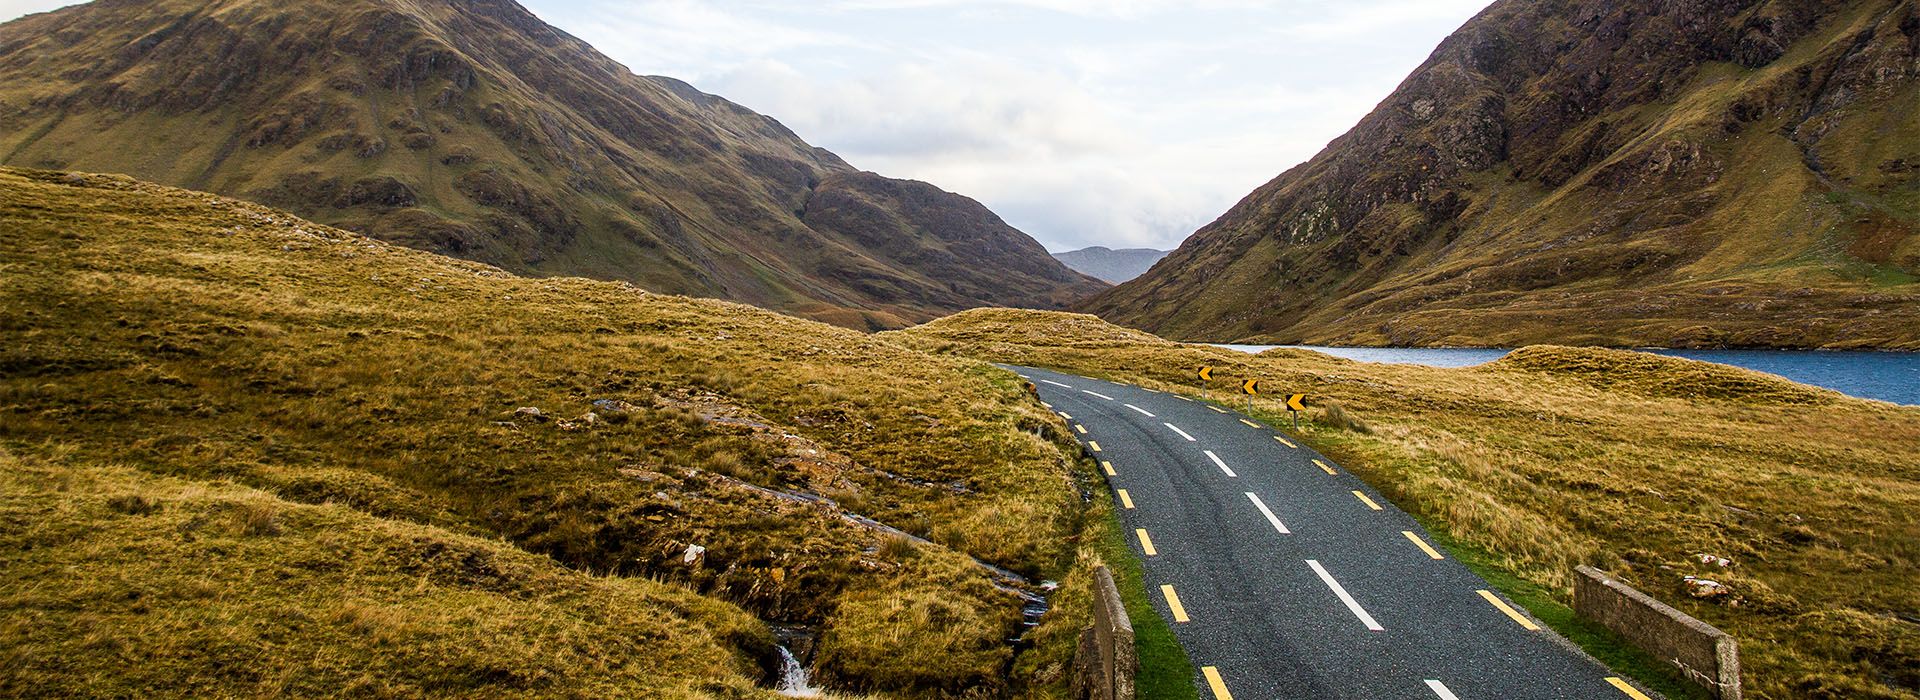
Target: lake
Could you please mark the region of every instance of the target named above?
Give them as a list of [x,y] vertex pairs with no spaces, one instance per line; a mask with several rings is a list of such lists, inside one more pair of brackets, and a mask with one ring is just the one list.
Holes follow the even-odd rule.
[[[1832,389],[1849,395],[1907,405],[1920,405],[1920,353],[1896,352],[1739,350],[1689,350],[1645,349],[1644,352],[1726,364],[1774,374],[1797,382]],[[1439,367],[1461,367],[1479,365],[1505,356],[1512,349],[1378,348],[1215,344],[1220,347],[1254,353],[1277,347],[1291,347],[1311,350],[1358,361],[1415,364]]]

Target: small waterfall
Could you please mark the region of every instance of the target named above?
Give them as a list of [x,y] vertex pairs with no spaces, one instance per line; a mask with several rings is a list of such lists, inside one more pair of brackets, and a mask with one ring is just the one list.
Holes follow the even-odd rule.
[[820,698],[820,691],[811,686],[809,673],[785,646],[778,646],[781,657],[781,675],[776,690],[785,696],[803,698]]

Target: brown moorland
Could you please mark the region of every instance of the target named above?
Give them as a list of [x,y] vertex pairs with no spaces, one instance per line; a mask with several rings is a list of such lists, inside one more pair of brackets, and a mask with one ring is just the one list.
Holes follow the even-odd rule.
[[[816,675],[835,689],[894,697],[1059,697],[1084,606],[1056,607],[1020,646],[1023,605],[1042,579],[1083,586],[1075,570],[1091,475],[1061,423],[1011,374],[968,359],[930,356],[860,333],[729,302],[653,294],[622,283],[516,277],[497,268],[395,246],[245,202],[103,175],[0,169],[0,448],[5,449],[0,604],[6,606],[4,696],[112,695],[115,687],[162,695],[323,695],[335,680],[395,696],[608,694],[678,688],[695,697],[747,697],[770,663],[765,620],[817,632]],[[633,671],[676,666],[654,684]]]

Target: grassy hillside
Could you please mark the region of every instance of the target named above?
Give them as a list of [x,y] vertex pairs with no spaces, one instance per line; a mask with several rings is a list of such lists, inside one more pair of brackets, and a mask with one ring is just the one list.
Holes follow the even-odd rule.
[[0,456],[0,603],[7,660],[0,672],[0,693],[8,697],[547,697],[778,698],[753,686],[759,657],[772,653],[773,638],[765,626],[738,608],[672,585],[639,578],[599,577],[567,569],[505,543],[370,515],[343,505],[305,505],[238,485],[163,477],[55,451],[44,457]]
[[1911,0],[1740,0],[1704,3],[1501,1],[1461,27],[1367,117],[1309,161],[1281,174],[1194,235],[1151,272],[1074,307],[1177,339],[1347,345],[1519,345],[1541,343],[1693,347],[1920,348],[1919,128],[1911,117],[1920,101],[1920,6]]
[[[69,641],[30,625],[7,628],[31,695],[80,693],[80,677],[129,688],[146,669],[108,660],[168,652],[167,669],[232,660],[191,645],[264,637],[284,658],[324,657],[313,677],[326,679],[374,643],[341,626],[476,647],[441,679],[370,671],[368,683],[428,689],[580,674],[549,690],[622,686],[628,669],[678,663],[675,654],[705,655],[675,678],[732,689],[752,680],[711,650],[764,659],[764,634],[731,632],[746,615],[817,632],[817,675],[839,689],[918,698],[977,688],[991,695],[1057,696],[1084,608],[1058,608],[1017,662],[1008,639],[1020,635],[1022,594],[1073,572],[1087,472],[1063,426],[1013,375],[972,360],[929,356],[859,333],[726,302],[652,294],[628,285],[571,278],[531,279],[330,229],[258,205],[107,176],[0,169],[0,448],[7,450],[7,509],[61,518],[5,535],[11,621],[42,617],[96,635]],[[139,625],[181,636],[155,649],[116,646],[104,625],[146,596],[198,602]],[[654,636],[651,620],[600,631],[594,617],[695,618],[721,633]],[[265,692],[274,679],[184,676],[179,694]],[[73,566],[100,585],[94,593],[55,593],[46,577]],[[590,659],[621,630],[635,631],[619,663]],[[523,637],[469,638],[517,616],[530,620]],[[488,676],[524,640],[530,665]],[[388,611],[418,589],[436,601],[429,608]],[[534,572],[509,584],[492,584],[493,569]],[[288,694],[315,694],[303,676],[284,679]],[[286,618],[289,629],[253,629],[265,617]],[[535,669],[540,654],[575,655]],[[210,586],[219,596],[170,589]],[[196,556],[220,550],[238,563]]]
[[[1857,399],[1763,374],[1719,365],[1624,351],[1537,345],[1481,367],[1454,369],[1359,363],[1301,350],[1275,350],[1257,355],[1167,341],[1079,314],[977,309],[882,337],[932,351],[1058,369],[1199,396],[1193,372],[1200,366],[1216,366],[1215,398],[1244,378],[1260,377],[1272,393],[1307,392],[1310,406],[1295,434],[1362,477],[1452,543],[1459,555],[1545,593],[1535,603],[1545,619],[1563,619],[1574,565],[1593,564],[1739,638],[1749,698],[1920,698],[1920,448],[1920,409]],[[1683,575],[1696,575],[1728,584],[1733,595],[1706,601],[1687,597]],[[1287,414],[1268,397],[1255,406],[1274,425],[1286,426]],[[1701,554],[1730,558],[1730,569],[1700,562]]]
[[511,0],[140,1],[100,0],[0,25],[0,164],[123,173],[140,179],[244,198],[392,242],[487,263],[518,273],[631,281],[653,291],[733,299],[860,328],[894,327],[977,305],[1019,305],[1054,308],[1106,287],[1050,259],[1043,247],[972,200],[925,184],[860,173],[833,154],[807,144],[776,121],[670,78],[637,76],[583,42],[547,25]]

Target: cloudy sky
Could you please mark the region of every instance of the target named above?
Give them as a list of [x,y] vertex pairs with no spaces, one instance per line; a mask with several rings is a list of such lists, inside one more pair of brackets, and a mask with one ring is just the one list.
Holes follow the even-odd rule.
[[[543,19],[589,42],[638,73],[674,76],[780,120],[808,141],[836,152],[857,168],[921,180],[974,197],[1056,252],[1092,245],[1171,248],[1254,188],[1315,153],[1371,109],[1443,39],[1490,0],[562,0],[520,0]],[[0,19],[68,4],[71,0],[0,0]]]

